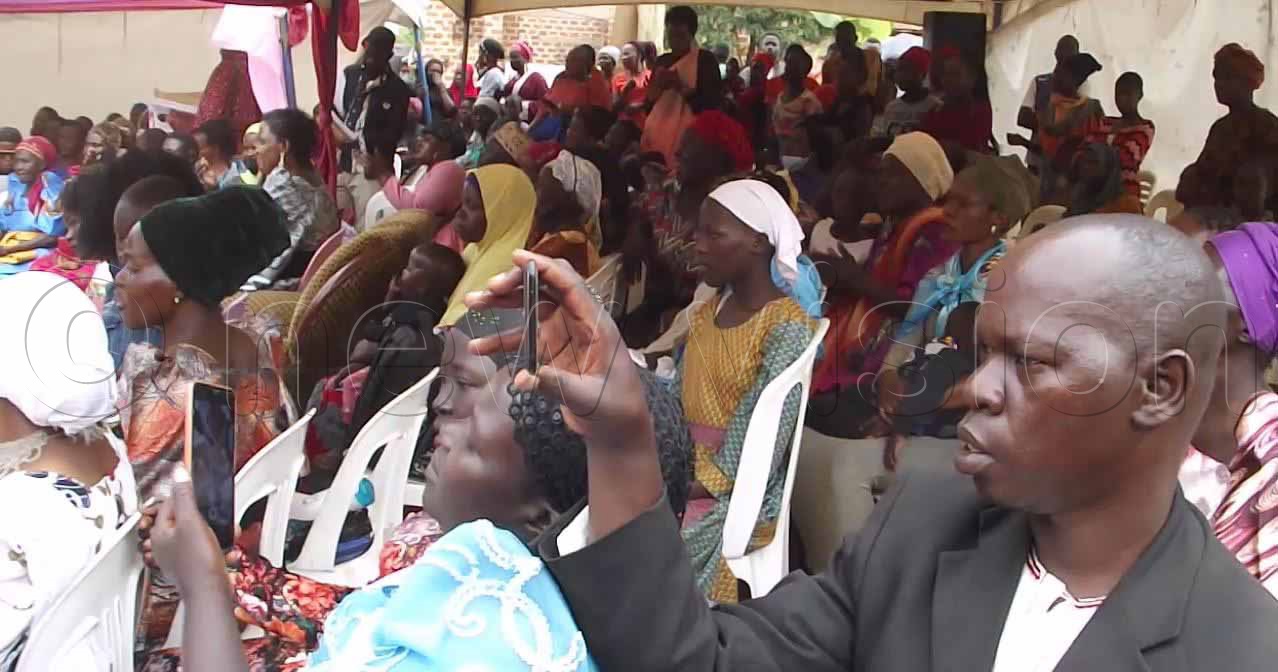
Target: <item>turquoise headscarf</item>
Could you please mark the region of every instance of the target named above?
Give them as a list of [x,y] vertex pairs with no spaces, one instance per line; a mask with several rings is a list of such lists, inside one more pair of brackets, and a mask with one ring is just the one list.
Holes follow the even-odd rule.
[[480,520],[457,527],[434,543],[415,565],[348,595],[328,618],[319,649],[311,656],[306,669],[314,672],[387,670],[397,672],[441,672],[459,670],[598,672],[562,593],[542,561],[510,532],[496,528],[490,521]]

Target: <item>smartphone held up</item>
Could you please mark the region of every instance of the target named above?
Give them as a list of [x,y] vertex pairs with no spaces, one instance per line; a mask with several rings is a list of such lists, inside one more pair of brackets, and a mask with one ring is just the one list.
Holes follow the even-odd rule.
[[233,546],[235,523],[234,487],[235,410],[234,392],[226,387],[195,381],[188,392],[185,432],[185,462],[191,477],[199,511],[213,531],[221,547],[225,550]]

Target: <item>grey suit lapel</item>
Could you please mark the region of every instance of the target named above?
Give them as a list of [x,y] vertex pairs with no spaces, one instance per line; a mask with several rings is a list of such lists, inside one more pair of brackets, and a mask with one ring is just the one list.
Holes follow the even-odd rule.
[[979,530],[974,530],[974,548],[944,552],[939,557],[933,596],[932,625],[932,671],[937,672],[986,672],[992,668],[1002,630],[1027,555],[1028,543],[1028,527],[1024,513],[988,508],[981,514]]

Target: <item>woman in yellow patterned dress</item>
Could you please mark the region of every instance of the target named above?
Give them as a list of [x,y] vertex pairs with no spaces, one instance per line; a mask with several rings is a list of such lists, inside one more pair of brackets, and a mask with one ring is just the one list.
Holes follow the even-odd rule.
[[[713,191],[703,206],[695,240],[696,261],[705,282],[719,290],[710,301],[693,309],[689,337],[682,356],[678,382],[695,449],[695,478],[684,522],[683,536],[691,554],[698,583],[710,600],[732,603],[738,599],[736,582],[721,554],[723,528],[748,425],[758,397],[767,384],[800,356],[812,337],[815,317],[819,317],[819,282],[809,260],[800,257],[803,234],[796,217],[775,186],[759,179],[742,179],[725,183]],[[799,390],[786,399],[761,516],[754,531],[751,548],[771,541],[780,506],[789,449],[799,408]]]

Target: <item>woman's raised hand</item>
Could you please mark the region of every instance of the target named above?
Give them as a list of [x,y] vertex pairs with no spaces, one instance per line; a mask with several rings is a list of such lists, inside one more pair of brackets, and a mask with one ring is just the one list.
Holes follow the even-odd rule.
[[[535,374],[521,370],[514,380],[517,389],[534,390],[563,406],[567,425],[591,444],[614,443],[619,447],[628,442],[615,439],[640,434],[651,437],[651,420],[639,374],[629,355],[618,329],[605,307],[594,298],[583,280],[567,262],[521,250],[514,253],[515,268],[490,280],[487,290],[470,294],[465,300],[471,309],[522,307],[523,268],[535,263],[540,281],[540,301],[536,309],[538,324],[537,349],[540,366]],[[523,340],[524,327],[471,342],[470,347],[477,354],[517,351]]]

